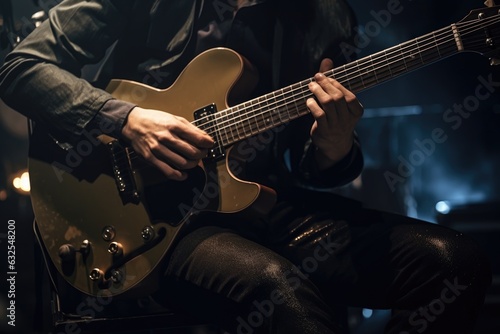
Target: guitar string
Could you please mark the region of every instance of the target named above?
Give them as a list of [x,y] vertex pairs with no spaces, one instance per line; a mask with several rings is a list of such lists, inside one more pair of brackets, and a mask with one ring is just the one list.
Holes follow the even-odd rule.
[[[211,115],[213,117],[208,121],[212,122],[216,122],[218,119],[225,118],[227,119],[227,110],[223,110],[215,114]],[[245,105],[247,104],[251,104],[255,105],[256,103],[254,101],[261,99],[262,99],[262,97],[247,102],[234,107],[228,109],[238,109],[238,111],[240,111],[246,109]],[[279,104],[276,102],[281,102],[281,100],[276,100],[276,92],[271,93],[264,96],[265,97],[269,95],[272,95],[272,97],[275,101],[271,103],[274,104]],[[219,122],[219,123],[212,127],[212,128],[217,127],[219,127],[219,130],[225,130],[225,127],[221,127],[219,126],[225,122]],[[302,85],[299,84],[299,89],[302,88],[304,83],[308,83],[313,79],[308,79],[301,82]],[[218,114],[223,115],[222,117],[214,118],[213,116]],[[446,30],[446,34],[450,34],[451,32],[447,30],[451,27],[447,27]],[[339,76],[335,78],[340,81],[344,78]],[[464,35],[468,33],[468,31],[464,31],[462,35]],[[261,101],[260,100],[257,104],[263,105]],[[246,115],[239,115],[235,117],[242,117]],[[235,123],[231,122],[231,125],[237,125],[237,123]],[[423,51],[427,51],[431,49],[429,48],[425,49]],[[257,117],[263,115],[261,114],[256,114]],[[249,109],[253,109],[254,111],[257,109],[249,107]],[[211,130],[211,128],[205,128],[205,130]],[[433,40],[431,44],[436,44]],[[303,94],[302,90],[300,90],[300,94]],[[270,99],[268,98],[263,100],[266,101]],[[290,104],[294,102],[295,102],[295,100],[290,102]],[[269,104],[265,107],[269,108]],[[230,120],[226,120],[226,122],[232,121]],[[282,88],[281,94],[283,93],[283,89]],[[240,107],[243,106],[243,108],[238,108],[236,107]],[[289,95],[290,91],[286,93]],[[454,42],[454,39],[450,40]],[[422,44],[423,47],[426,44]],[[362,74],[361,76],[357,76],[362,78]],[[356,76],[353,76],[353,78],[356,78]],[[329,70],[328,72],[324,72],[326,73],[330,72]],[[400,52],[398,51],[398,53],[402,53]],[[362,71],[358,71],[356,72],[360,72]],[[369,67],[373,67],[373,64],[372,66]],[[223,112],[226,111],[226,113]],[[234,115],[233,118],[235,118]],[[435,48],[434,46],[433,49]],[[362,60],[358,61],[359,62]],[[397,60],[400,61],[402,60]],[[293,93],[293,88],[292,91]]]
[[[208,123],[214,123],[221,119],[226,118],[226,120],[204,129],[205,131],[209,132],[213,129],[216,128],[219,132],[226,129],[228,127],[220,127],[225,123],[230,123],[230,126],[237,126],[243,122],[249,120],[254,119],[265,114],[266,110],[270,110],[270,105],[275,105],[283,104],[278,102],[280,102],[288,100],[291,101],[287,104],[291,104],[296,103],[297,99],[291,100],[285,97],[285,99],[277,98],[276,93],[279,92],[283,95],[285,87],[284,89],[276,91],[272,93],[267,94],[262,97],[254,99],[242,104],[233,107],[226,110],[223,110],[216,113],[206,117],[210,118]],[[435,45],[443,40],[441,37],[435,38],[440,35],[449,35],[453,36],[452,40],[447,40],[448,43],[453,43],[453,48],[455,47],[453,33],[449,30],[451,26],[440,29],[445,31],[438,33],[435,32],[428,34],[403,44],[411,44],[419,41],[417,40],[421,38],[421,45],[417,45],[421,53],[437,48],[434,46],[431,48],[426,48],[426,46],[431,44]],[[357,64],[352,66],[360,65],[359,63],[363,61],[370,61],[372,64],[366,67],[365,68],[369,68],[371,67],[374,71],[381,68],[386,69],[387,65],[375,68],[373,64],[373,60],[377,60],[386,56],[388,49],[385,53],[383,52],[377,53],[378,56],[374,58],[373,55],[371,60],[365,59],[366,57],[356,62]],[[342,77],[341,75],[348,71],[345,69],[342,71],[337,68],[326,72],[329,77],[333,74],[336,74],[335,71],[339,72],[340,75],[335,77],[339,82],[346,78],[346,76]],[[246,114],[241,115],[241,111],[245,111],[245,109],[254,110],[254,115],[249,117],[239,122],[233,122],[232,119],[237,118],[243,118]],[[269,101],[269,95],[271,95],[274,101],[267,105],[263,108],[244,107],[248,104],[253,105],[262,105],[262,101],[258,101],[264,98],[264,102]],[[298,86],[299,94],[304,95],[303,87],[304,89],[304,84],[312,81],[311,77],[297,84],[288,87]],[[239,112],[239,116],[235,116],[233,114],[231,119],[228,119],[227,112],[228,110],[232,110],[236,108]],[[257,125],[257,131],[259,131],[259,122],[258,120],[252,124],[250,122],[250,133],[253,125]],[[357,76],[352,76],[348,81],[354,81],[354,79],[359,78],[363,79],[363,74]],[[464,29],[461,35],[466,35],[471,32]],[[264,113],[256,114],[255,111],[260,110],[258,109],[265,110]],[[289,95],[298,89],[293,89],[285,94]],[[425,39],[427,35],[432,39],[428,43]],[[400,54],[405,51],[398,50],[394,52]],[[194,122],[194,124],[198,123],[204,119],[199,119]],[[363,68],[353,73],[360,73],[364,68]],[[387,74],[381,73],[383,78],[388,76]],[[483,27],[475,28],[477,30],[485,28],[483,23]],[[408,50],[408,46],[413,47],[413,45],[409,45],[404,47]],[[269,127],[264,124],[262,126],[266,129]],[[372,78],[376,80],[372,83],[377,83],[378,79],[374,78]],[[385,62],[389,64],[394,64],[395,62]],[[486,19],[480,21],[485,24]],[[387,57],[387,59],[392,59],[395,57]],[[400,58],[397,62],[401,62],[403,60]],[[361,86],[366,88],[366,85],[362,84]],[[214,117],[214,115],[218,115],[220,117]],[[245,131],[245,126],[243,126],[243,130]],[[300,96],[299,99],[303,98],[303,96]],[[292,95],[292,97],[296,97],[296,95]],[[425,64],[425,63],[422,59],[422,63]],[[408,68],[408,67],[405,63],[405,67]],[[394,49],[399,46],[395,46]],[[350,64],[346,64],[344,67]],[[238,132],[238,129],[234,130]],[[439,54],[439,49],[437,51]],[[364,74],[365,75],[370,72]],[[401,49],[404,50],[404,48]],[[254,102],[257,101],[257,103]],[[231,137],[234,138],[234,136]]]
[[[216,129],[211,135],[216,138],[218,133],[222,142],[225,138],[230,143],[231,137],[235,141],[242,139],[231,134],[231,136],[222,136],[221,131],[236,126],[235,131],[240,134],[237,125],[244,124],[242,129],[245,133],[245,121],[252,136],[260,133],[258,117],[267,114],[271,109],[275,111],[276,107],[269,107],[272,105],[280,105],[288,111],[288,105],[295,104],[298,112],[295,118],[304,115],[300,112],[307,109],[304,103],[304,95],[310,91],[303,86],[314,80],[311,78],[305,80],[238,105],[215,113],[211,115],[203,117],[192,122],[195,125],[199,126],[204,121],[209,120],[205,123],[214,123],[221,119],[225,118],[227,119],[203,130],[210,134],[211,130]],[[381,69],[386,69],[388,65],[379,66],[375,68],[373,62],[385,57],[385,63],[392,64],[403,61],[400,54],[411,51],[416,42],[421,57],[423,52],[435,49],[438,45],[437,52],[439,53],[439,42],[443,46],[450,42],[453,49],[456,47],[453,31],[451,31],[452,38],[449,40],[451,25],[376,53],[371,56],[365,57],[359,60],[325,72],[326,76],[333,77],[340,82],[345,79],[352,81],[359,78],[363,79],[363,75],[370,74],[368,73],[350,76],[353,73],[360,73],[365,69],[371,68],[372,72]],[[462,38],[471,33],[482,29],[498,21],[496,17],[490,17],[484,19],[457,23],[456,25]],[[274,101],[264,107],[254,108],[245,106],[254,104],[262,105],[262,98],[265,102]],[[228,111],[238,109],[239,116],[229,115]],[[289,95],[292,94],[292,99],[289,97],[276,97],[276,93]],[[363,61],[372,63],[364,68],[359,68]],[[265,131],[275,125],[273,123],[271,127],[265,124],[261,124]],[[358,67],[358,70],[349,72],[349,65],[352,67]],[[246,117],[247,118],[233,123],[232,119]],[[391,60],[399,56],[399,60],[389,62],[386,60]],[[297,108],[297,101],[302,101],[300,108]],[[253,133],[251,129],[255,129],[256,124],[258,133]],[[264,110],[261,114],[255,114],[257,110]],[[385,73],[389,72],[389,78],[392,77],[390,68]],[[253,115],[247,116],[249,110],[253,111]],[[367,88],[361,81],[361,88]],[[226,123],[230,125],[221,127],[220,125]],[[288,121],[294,119],[289,115]],[[283,101],[288,101],[283,107]],[[290,91],[284,92],[289,87]],[[477,42],[481,45],[485,42]],[[426,47],[433,44],[433,47]],[[406,62],[405,69],[408,69]],[[423,44],[418,44],[419,40]],[[252,119],[256,121],[251,123]],[[480,21],[478,25],[476,21]],[[299,91],[298,95],[295,91]],[[268,97],[272,95],[272,99]],[[240,111],[244,111],[243,115]],[[394,49],[398,50],[390,51]]]

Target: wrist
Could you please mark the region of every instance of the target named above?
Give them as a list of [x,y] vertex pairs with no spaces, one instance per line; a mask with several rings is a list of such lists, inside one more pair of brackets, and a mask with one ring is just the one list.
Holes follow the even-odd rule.
[[316,160],[319,170],[324,170],[329,168],[333,166],[339,162],[349,154],[352,149],[353,145],[353,139],[351,136],[350,140],[336,142],[325,147],[317,146],[315,148],[314,156]]

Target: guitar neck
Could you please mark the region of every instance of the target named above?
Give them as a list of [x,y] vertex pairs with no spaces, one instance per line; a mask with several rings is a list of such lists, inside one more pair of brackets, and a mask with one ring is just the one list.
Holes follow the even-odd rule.
[[[357,93],[369,88],[465,50],[463,44],[471,33],[486,29],[484,25],[467,25],[467,23],[457,23],[443,28],[331,70],[324,73],[327,77],[334,78],[351,91]],[[222,146],[229,146],[239,141],[272,129],[309,113],[306,103],[307,98],[314,97],[307,86],[314,78],[310,78],[216,113],[210,119],[208,123],[206,119],[196,120],[195,124],[205,123],[204,129]],[[492,24],[491,21],[484,24]]]
[[441,29],[390,48],[345,65],[337,69],[332,70],[330,77],[334,78],[355,94],[369,88],[425,66],[464,50],[456,26],[452,26]]

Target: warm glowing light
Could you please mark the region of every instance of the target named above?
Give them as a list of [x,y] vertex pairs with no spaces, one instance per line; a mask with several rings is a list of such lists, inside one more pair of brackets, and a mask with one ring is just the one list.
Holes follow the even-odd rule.
[[5,189],[1,189],[3,190],[0,190],[0,201],[5,201],[7,198],[7,191]]
[[14,187],[17,191],[24,192],[26,193],[30,191],[30,187],[29,176],[28,172],[24,172],[20,175],[14,178],[12,183]]

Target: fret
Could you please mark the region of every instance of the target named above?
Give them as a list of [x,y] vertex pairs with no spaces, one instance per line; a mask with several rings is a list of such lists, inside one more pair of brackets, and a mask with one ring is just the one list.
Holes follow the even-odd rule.
[[280,117],[280,122],[286,121],[289,119],[290,115],[290,110],[286,109],[283,109],[279,100],[279,99],[276,98],[276,94],[273,94],[273,106],[271,110]]
[[384,52],[380,52],[371,56],[371,60],[374,65],[373,66],[375,76],[377,84],[385,81],[388,79],[393,77],[390,66],[388,66],[386,57]]
[[416,38],[412,41],[414,41],[417,51],[418,54],[421,62],[423,64],[425,64],[425,62],[423,58],[422,51],[420,49],[418,41],[418,38]]
[[239,105],[237,109],[239,118],[237,123],[239,127],[241,127],[243,134],[243,138],[247,138],[250,134],[249,129],[248,131],[249,125],[249,121],[248,116],[245,111],[246,110],[242,110],[242,105]]
[[[440,58],[438,49],[432,45],[432,43],[429,39],[425,40],[430,42],[426,43],[420,43],[423,44],[423,49],[420,53],[423,64],[427,64],[431,63]],[[416,38],[418,44],[418,37],[417,39]]]
[[388,62],[387,56],[387,52],[385,51],[383,51],[383,56],[385,60],[386,65],[384,65],[388,68],[390,77],[392,78],[394,75],[392,70],[393,66],[393,65]]
[[[291,93],[294,97],[293,99],[295,108],[293,108],[298,114],[301,107],[301,105],[305,104],[305,99],[308,97],[305,95],[304,88],[304,82],[300,82],[291,86]],[[286,122],[289,122],[292,118],[290,112],[288,112]],[[307,84],[312,81],[312,79],[305,84],[307,90],[308,88]]]
[[249,102],[245,102],[243,105],[244,109],[246,109],[249,116],[248,118],[249,130],[250,134],[253,135],[258,133],[258,126],[256,129],[256,125],[257,123],[255,122],[256,116],[256,111],[250,108],[248,108],[247,103]]
[[372,69],[373,75],[374,73],[375,82],[378,83],[379,81],[378,82],[377,72],[374,65],[373,60],[373,58],[371,54],[370,56],[369,56]]
[[250,134],[251,135],[255,134],[255,122],[254,122],[256,111],[251,108],[248,107],[248,102],[246,102],[242,104],[242,106],[248,116],[247,118],[249,126],[248,126]]
[[294,112],[296,108],[290,108],[289,104],[293,101],[295,94],[291,85],[280,90],[280,100],[276,107],[274,111],[278,118],[277,124],[279,125],[287,122],[290,118],[290,114]]
[[[264,99],[265,103],[266,101],[265,108],[267,111],[272,120],[272,123],[275,124],[280,121],[279,119],[280,115],[276,110],[274,107],[269,104],[269,100],[266,94],[266,96]],[[274,119],[278,116],[278,120]]]
[[[400,47],[395,47],[391,48],[386,51],[392,50],[393,51],[387,52],[385,52],[386,58],[388,63],[388,65],[393,76],[396,76],[403,73],[407,72],[408,68],[404,58],[404,55]],[[390,55],[387,59],[387,57],[388,52]]]
[[254,100],[256,107],[255,107],[258,111],[259,114],[262,114],[263,117],[268,117],[265,115],[269,114],[269,112],[268,103],[262,103],[267,101],[262,97],[260,97]]
[[[220,113],[221,114],[223,114],[222,121],[222,128],[224,131],[225,137],[221,139],[223,145],[227,145],[227,143],[225,143],[224,138],[227,140],[233,137],[232,131],[232,127],[230,126],[231,122],[227,111],[225,110]],[[231,134],[232,135],[228,135],[228,129]]]
[[360,76],[363,87],[363,88],[367,88],[377,84],[376,78],[374,72],[370,70],[371,65],[372,67],[372,61],[371,63],[370,57],[364,57],[357,62],[358,68],[358,75]]
[[402,49],[401,45],[402,44],[398,45],[400,53],[400,58],[402,59],[404,66],[404,72],[408,71],[408,66],[406,62],[404,54]]
[[[227,125],[231,127],[231,132],[233,135],[232,137],[234,142],[235,141],[241,139],[242,136],[238,126],[239,120],[238,121],[239,113],[237,110],[237,106],[234,107],[229,109],[228,108],[228,113],[231,117],[230,116],[231,119],[230,124]],[[236,135],[233,134],[236,133]]]
[[[296,117],[299,117],[308,113],[309,113],[309,111],[306,104],[307,103],[307,99],[313,97],[313,95],[309,89],[309,83],[311,83],[314,79],[315,78],[310,78],[310,80],[307,80],[301,81],[301,84],[299,88],[300,94],[300,98],[296,98],[296,104],[297,108],[295,109],[298,116]],[[295,117],[290,120],[297,118]]]
[[[280,115],[284,113],[278,106],[283,105],[283,104],[286,99],[286,98],[284,94],[284,89],[281,89],[277,92],[279,93],[279,97],[277,100],[275,97],[276,105],[274,108],[269,109],[269,116],[268,116],[271,120],[272,125],[279,125],[281,121]],[[288,109],[284,111],[288,113]]]
[[372,61],[377,59],[378,66],[374,67],[376,72],[377,79],[377,83],[383,82],[393,77],[394,75],[392,69],[392,65],[388,61],[387,55],[385,51],[383,51],[376,54],[375,53],[375,58],[372,57]]
[[355,62],[353,62],[343,65],[341,69],[334,69],[332,72],[333,77],[338,81],[345,86],[347,85],[351,91],[355,92],[359,90],[358,86],[359,86],[360,79],[353,75],[357,66]]
[[[350,78],[349,80],[349,75],[345,75],[345,80],[342,80],[342,84],[348,88],[348,89],[352,91],[353,89],[351,82]],[[342,72],[345,73],[347,72],[346,67],[348,65],[343,65],[342,68]],[[332,70],[332,74],[334,73]]]
[[440,49],[436,39],[435,33],[433,32],[432,31],[432,36],[434,44],[440,58],[442,57]]
[[313,82],[315,78],[309,78],[309,79],[301,81],[297,85],[293,85],[297,88],[294,89],[296,98],[295,99],[295,104],[297,107],[293,109],[293,113],[289,113],[288,121],[290,121],[296,118],[301,116],[301,115],[300,111],[302,107],[306,102],[306,101],[311,95],[309,88],[309,83]]
[[305,114],[309,113],[309,111],[306,105],[307,101],[307,99],[313,97],[313,95],[310,90],[309,87],[309,83],[313,81],[315,79],[311,78],[311,80],[302,81],[301,83],[302,83],[300,87],[301,94],[300,95],[301,97],[296,99],[297,103],[297,108],[295,109],[297,114],[297,115],[301,116]]
[[274,109],[258,108],[260,114],[263,121],[263,126],[266,130],[272,127],[273,123],[271,118],[273,110]]
[[272,103],[270,104],[268,104],[268,109],[270,112],[274,112],[274,113],[278,112],[277,106],[279,105],[279,101],[276,98],[276,92],[273,92],[266,95],[271,97],[270,101],[272,101]]
[[236,107],[238,112],[239,118],[238,122],[237,123],[239,128],[240,126],[244,135],[243,138],[248,138],[251,134],[251,127],[248,115],[244,113],[242,113],[242,105],[240,105]]
[[402,49],[402,55],[408,72],[409,71],[419,67],[423,64],[421,60],[420,55],[414,50],[413,45],[414,41],[410,41],[405,43],[404,42],[401,46],[405,48],[404,52]]
[[357,77],[361,80],[361,84],[364,89],[366,86],[364,82],[363,77],[361,73],[361,70],[359,65],[359,61],[354,62],[356,63],[358,71],[357,69]]
[[[267,103],[268,99],[266,94],[266,97],[253,100],[254,101],[259,101],[258,106],[260,107],[254,108],[253,117],[252,115],[253,121],[253,128],[256,133],[261,133],[269,127],[268,122],[268,116],[272,107],[270,109],[269,103]],[[262,101],[266,102],[265,105]]]
[[229,128],[231,136],[227,141],[228,141],[227,145],[235,142],[245,137],[244,133],[242,134],[243,127],[242,126],[242,120],[241,122],[242,117],[239,111],[239,106],[237,106],[221,111],[222,112],[226,112],[228,116],[228,120],[224,126]]
[[264,117],[263,116],[261,112],[259,112],[256,117],[256,119],[255,119],[258,131],[258,133],[261,133],[268,129],[268,126],[266,122],[266,118]]
[[[297,85],[294,85],[283,88],[282,90],[284,98],[287,101],[292,101],[287,103],[289,104],[293,104],[293,106],[291,106],[293,110],[299,110],[296,100],[296,96],[294,95],[294,91],[295,91],[294,87],[297,87]],[[278,123],[282,124],[288,121],[289,117],[288,116],[284,122],[283,117],[280,117],[285,113],[278,113],[278,114],[280,118],[280,122]],[[286,107],[286,115],[290,115],[290,109]]]
[[254,125],[255,123],[254,129],[256,129],[256,133],[260,133],[264,131],[262,130],[265,130],[266,122],[265,115],[265,111],[264,111],[260,109],[254,109]]
[[258,103],[255,102],[258,100],[251,100],[249,101],[244,103],[245,108],[250,116],[248,121],[252,130],[252,135],[260,132],[258,118],[261,117],[262,110],[259,107]]

